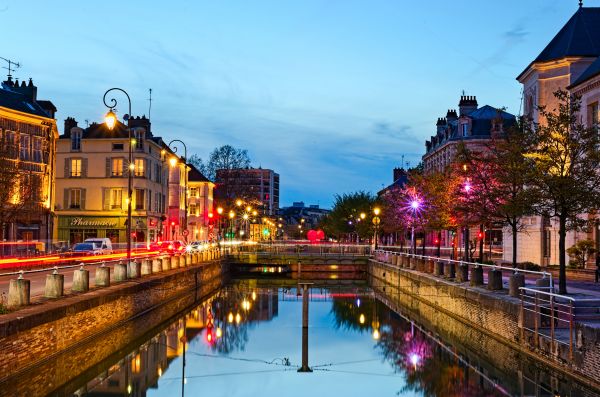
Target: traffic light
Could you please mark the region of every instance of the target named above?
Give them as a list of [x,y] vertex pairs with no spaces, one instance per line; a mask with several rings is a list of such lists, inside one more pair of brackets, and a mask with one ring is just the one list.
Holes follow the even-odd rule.
[[481,240],[483,237],[483,233],[482,232],[478,232],[478,238]]

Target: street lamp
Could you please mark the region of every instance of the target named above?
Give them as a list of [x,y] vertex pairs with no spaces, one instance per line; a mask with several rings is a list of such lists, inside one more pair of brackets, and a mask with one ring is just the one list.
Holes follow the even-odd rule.
[[[375,227],[374,245],[375,251],[378,247],[378,230],[379,226],[381,219],[380,221],[379,215],[381,212],[380,208],[376,207],[373,210],[374,215],[375,215],[372,220],[372,222]],[[362,213],[361,216],[362,218]]]
[[131,247],[132,209],[133,172],[130,167],[134,166],[133,160],[131,129],[129,120],[131,116],[131,100],[129,95],[125,90],[116,87],[108,89],[104,94],[103,99],[104,105],[110,109],[105,116],[105,123],[108,129],[112,131],[117,123],[117,117],[113,110],[117,105],[117,101],[114,97],[109,99],[110,105],[107,101],[107,95],[113,91],[118,91],[124,94],[128,101],[128,107],[129,113],[124,116],[124,120],[128,121],[127,125],[128,133],[128,184],[127,207],[127,224],[126,228],[127,240],[127,261],[130,262],[131,258]]
[[[185,191],[184,198],[184,208],[185,212],[184,217],[184,227],[183,229],[185,234],[184,236],[187,242],[188,213],[188,182],[187,159],[187,147],[183,141],[178,139],[174,139],[169,142],[168,147],[174,152],[172,153],[177,153],[177,147],[173,143],[179,143],[183,146],[184,150],[184,155],[182,160],[184,167],[184,187]],[[176,166],[178,160],[172,157],[170,161],[172,166]]]
[[421,204],[419,200],[415,198],[410,202],[410,206],[412,210],[412,214],[411,237],[411,242],[412,254],[416,254],[415,230],[416,214],[419,209]]

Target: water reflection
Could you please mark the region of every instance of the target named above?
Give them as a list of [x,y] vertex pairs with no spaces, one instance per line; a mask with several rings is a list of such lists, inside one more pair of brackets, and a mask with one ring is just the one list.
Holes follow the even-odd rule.
[[[417,323],[394,312],[381,302],[372,291],[356,287],[308,288],[306,296],[297,288],[257,288],[246,282],[224,288],[132,351],[105,371],[86,383],[76,394],[80,396],[167,396],[184,394],[191,396],[199,395],[209,388],[212,395],[276,395],[363,395],[369,390],[379,395],[423,396],[432,397],[460,396],[553,395],[537,382],[522,386],[527,380],[512,373],[488,370],[495,365],[441,340]],[[306,329],[310,336],[304,345],[310,352],[312,373],[308,375],[296,374],[301,365],[303,296],[310,305],[310,326]]]

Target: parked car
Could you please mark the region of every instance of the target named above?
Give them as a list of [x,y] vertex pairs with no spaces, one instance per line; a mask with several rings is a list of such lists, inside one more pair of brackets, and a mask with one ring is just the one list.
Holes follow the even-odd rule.
[[99,249],[100,249],[102,254],[109,254],[113,253],[113,249],[111,240],[108,238],[89,238],[85,240],[84,239],[84,243],[91,243]]
[[183,253],[186,249],[186,245],[183,241],[177,240],[171,241],[161,241],[155,242],[150,244],[149,249],[151,251],[159,251],[162,253]]
[[103,249],[93,243],[89,242],[84,242],[82,243],[76,243],[72,248],[70,252],[71,256],[87,255],[99,255],[104,254]]

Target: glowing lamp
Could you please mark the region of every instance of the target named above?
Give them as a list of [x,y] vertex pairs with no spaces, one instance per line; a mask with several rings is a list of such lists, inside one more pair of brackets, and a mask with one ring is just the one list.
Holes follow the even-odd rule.
[[364,324],[365,322],[365,318],[364,314],[360,314],[359,321],[360,324]]
[[105,123],[109,130],[113,130],[116,124],[117,120],[116,114],[110,109],[108,113],[105,116]]
[[414,210],[418,209],[420,205],[419,201],[415,200],[414,199],[411,203],[411,208]]
[[380,208],[376,207],[373,211],[376,216],[378,216],[379,215],[381,211]]
[[217,210],[217,212],[220,216],[223,212],[223,208],[222,207],[218,207]]
[[169,161],[169,162],[171,166],[171,167],[175,167],[177,164],[177,159],[175,157],[171,157]]

